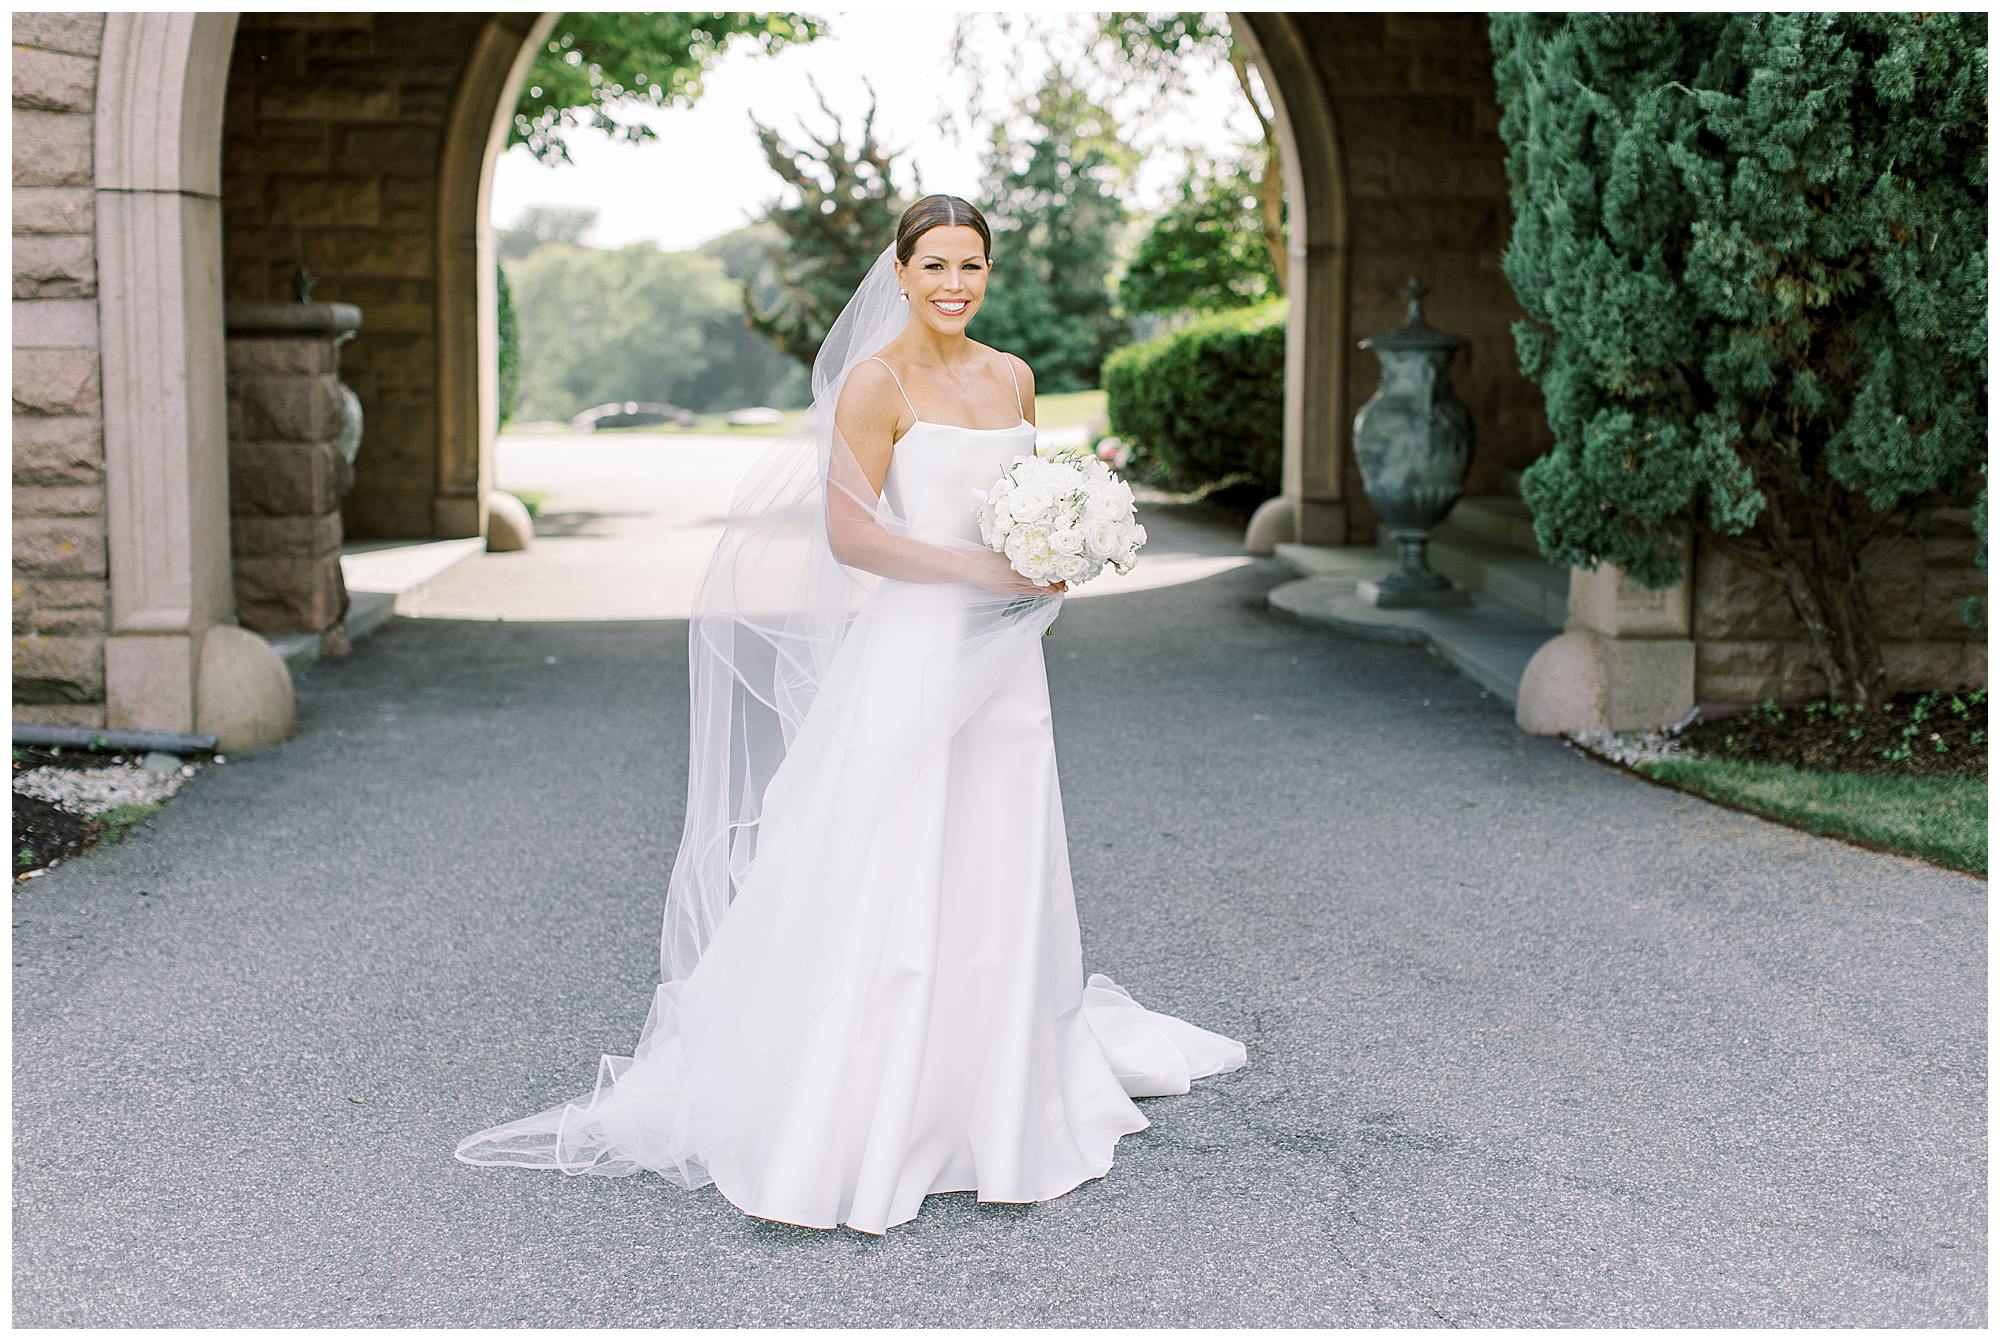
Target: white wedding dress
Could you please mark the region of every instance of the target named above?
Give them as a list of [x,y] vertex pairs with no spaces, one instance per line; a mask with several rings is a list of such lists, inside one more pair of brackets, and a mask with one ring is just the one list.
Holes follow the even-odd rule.
[[[1034,635],[952,734],[908,759],[907,704],[923,692],[927,649],[964,635],[965,585],[883,580],[861,611],[766,792],[753,865],[689,977],[657,987],[641,1050],[632,1058],[605,1056],[592,1094],[466,1138],[459,1159],[613,1175],[652,1170],[691,1188],[710,1181],[743,1212],[779,1222],[878,1233],[916,1217],[928,1193],[975,1190],[980,1201],[1047,1201],[1109,1171],[1119,1137],[1150,1125],[1133,1097],[1187,1093],[1192,1080],[1245,1066],[1242,1043],[1142,1006],[1103,973],[1084,979],[1042,644]],[[1026,421],[986,431],[920,420],[896,444],[882,493],[905,517],[976,542],[971,490],[990,484],[1014,455],[1033,452],[1036,429]]]

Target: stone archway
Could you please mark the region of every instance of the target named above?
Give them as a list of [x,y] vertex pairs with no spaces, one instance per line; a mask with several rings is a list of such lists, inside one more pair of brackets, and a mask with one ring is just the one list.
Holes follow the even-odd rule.
[[1289,202],[1288,255],[1293,297],[1288,312],[1284,423],[1283,492],[1261,506],[1246,529],[1245,547],[1254,553],[1270,553],[1276,542],[1345,543],[1348,517],[1338,505],[1343,485],[1344,422],[1339,401],[1347,359],[1347,211],[1339,142],[1331,106],[1295,16],[1283,12],[1231,13],[1232,30],[1244,40],[1272,99]]
[[293,700],[289,672],[267,642],[237,627],[230,564],[224,380],[219,150],[224,86],[238,16],[228,13],[108,13],[103,30],[93,146],[108,593],[104,664],[106,726],[215,733],[227,747],[271,743],[292,732]]
[[[519,86],[557,15],[381,12],[17,16],[17,156],[16,373],[17,496],[16,717],[72,724],[207,730],[233,709],[235,740],[290,732],[291,682],[263,639],[235,627],[223,301],[290,302],[292,272],[305,261],[324,283],[321,296],[365,311],[363,335],[341,354],[340,371],[367,409],[355,488],[338,504],[348,538],[476,537],[487,533],[497,405],[490,354],[498,342],[488,206],[491,178]],[[1480,15],[1233,13],[1275,102],[1292,211],[1284,492],[1251,525],[1251,549],[1285,538],[1332,544],[1365,541],[1374,519],[1344,446],[1351,413],[1373,387],[1373,360],[1350,355],[1352,338],[1396,323],[1403,279],[1415,268],[1433,285],[1432,319],[1475,340],[1455,378],[1483,433],[1469,492],[1494,491],[1546,445],[1535,391],[1513,370],[1507,326],[1519,314],[1498,268],[1507,197]]]

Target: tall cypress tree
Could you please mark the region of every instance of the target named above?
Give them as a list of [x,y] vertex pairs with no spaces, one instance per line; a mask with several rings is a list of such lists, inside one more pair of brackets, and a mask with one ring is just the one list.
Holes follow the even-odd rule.
[[1879,703],[1886,679],[1858,560],[1874,536],[1909,530],[1929,507],[1980,498],[1986,433],[1986,52],[1984,15],[1949,13],[1652,13],[1495,15],[1489,23],[1515,227],[1501,264],[1529,318],[1513,329],[1522,372],[1540,385],[1556,444],[1520,481],[1544,553],[1563,563],[1616,563],[1654,589],[1680,579],[1679,536],[1690,525],[1735,559],[1781,583],[1835,698]]
[[1018,140],[1004,124],[995,127],[989,145],[981,208],[994,235],[992,285],[973,334],[983,342],[1022,356],[1035,370],[1038,389],[1045,393],[1097,387],[1103,357],[1129,337],[1129,321],[1117,310],[1110,279],[1126,211],[1122,198],[1136,164],[1136,154],[1120,141],[1114,119],[1059,68],[1051,69],[1028,110],[1028,134]]

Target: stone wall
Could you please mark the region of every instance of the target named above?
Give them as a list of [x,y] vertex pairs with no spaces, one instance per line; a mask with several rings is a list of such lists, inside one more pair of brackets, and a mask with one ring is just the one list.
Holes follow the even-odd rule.
[[[1402,289],[1413,272],[1430,288],[1423,310],[1429,323],[1472,341],[1455,359],[1452,370],[1454,391],[1472,412],[1479,439],[1465,492],[1472,494],[1511,492],[1515,475],[1552,445],[1538,390],[1519,374],[1510,325],[1524,316],[1499,265],[1511,218],[1485,14],[1329,14],[1297,15],[1332,103],[1344,171],[1350,250],[1351,334],[1356,340],[1401,325],[1408,307]],[[1351,452],[1347,452],[1343,493],[1350,511],[1348,544],[1368,543],[1376,519]],[[1350,357],[1345,400],[1350,416],[1379,386],[1380,365],[1374,356],[1359,350]]]
[[225,111],[223,166],[225,296],[230,302],[290,301],[294,271],[302,264],[320,280],[312,300],[354,304],[364,311],[363,333],[342,352],[341,377],[357,394],[367,414],[363,445],[341,514],[349,539],[433,536],[435,498],[439,491],[438,203],[442,134],[474,37],[492,17],[486,13],[243,13],[237,33]]
[[[1970,629],[1959,612],[1967,596],[1986,594],[1986,572],[1975,563],[1978,546],[1969,508],[1937,509],[1924,537],[1879,537],[1863,551],[1863,584],[1875,616],[1874,630],[1882,648],[1890,691],[1985,684],[1987,676],[1985,623]],[[1695,697],[1707,704],[1810,700],[1826,693],[1826,681],[1814,664],[1805,631],[1779,584],[1750,570],[1704,540],[1697,543],[1693,565],[1692,612],[1695,643]]]
[[93,161],[93,117],[103,13],[18,13],[13,16],[13,579],[13,696],[16,721],[88,726],[105,725],[104,645],[108,603],[102,407],[98,328]]

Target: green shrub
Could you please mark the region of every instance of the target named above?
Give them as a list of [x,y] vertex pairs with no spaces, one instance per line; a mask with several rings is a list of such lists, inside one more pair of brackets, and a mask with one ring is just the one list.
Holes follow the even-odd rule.
[[1173,489],[1193,489],[1232,475],[1245,475],[1268,495],[1281,492],[1287,301],[1278,300],[1203,317],[1178,330],[1113,352],[1104,362],[1102,377],[1111,432],[1133,448],[1133,466],[1141,477]]

